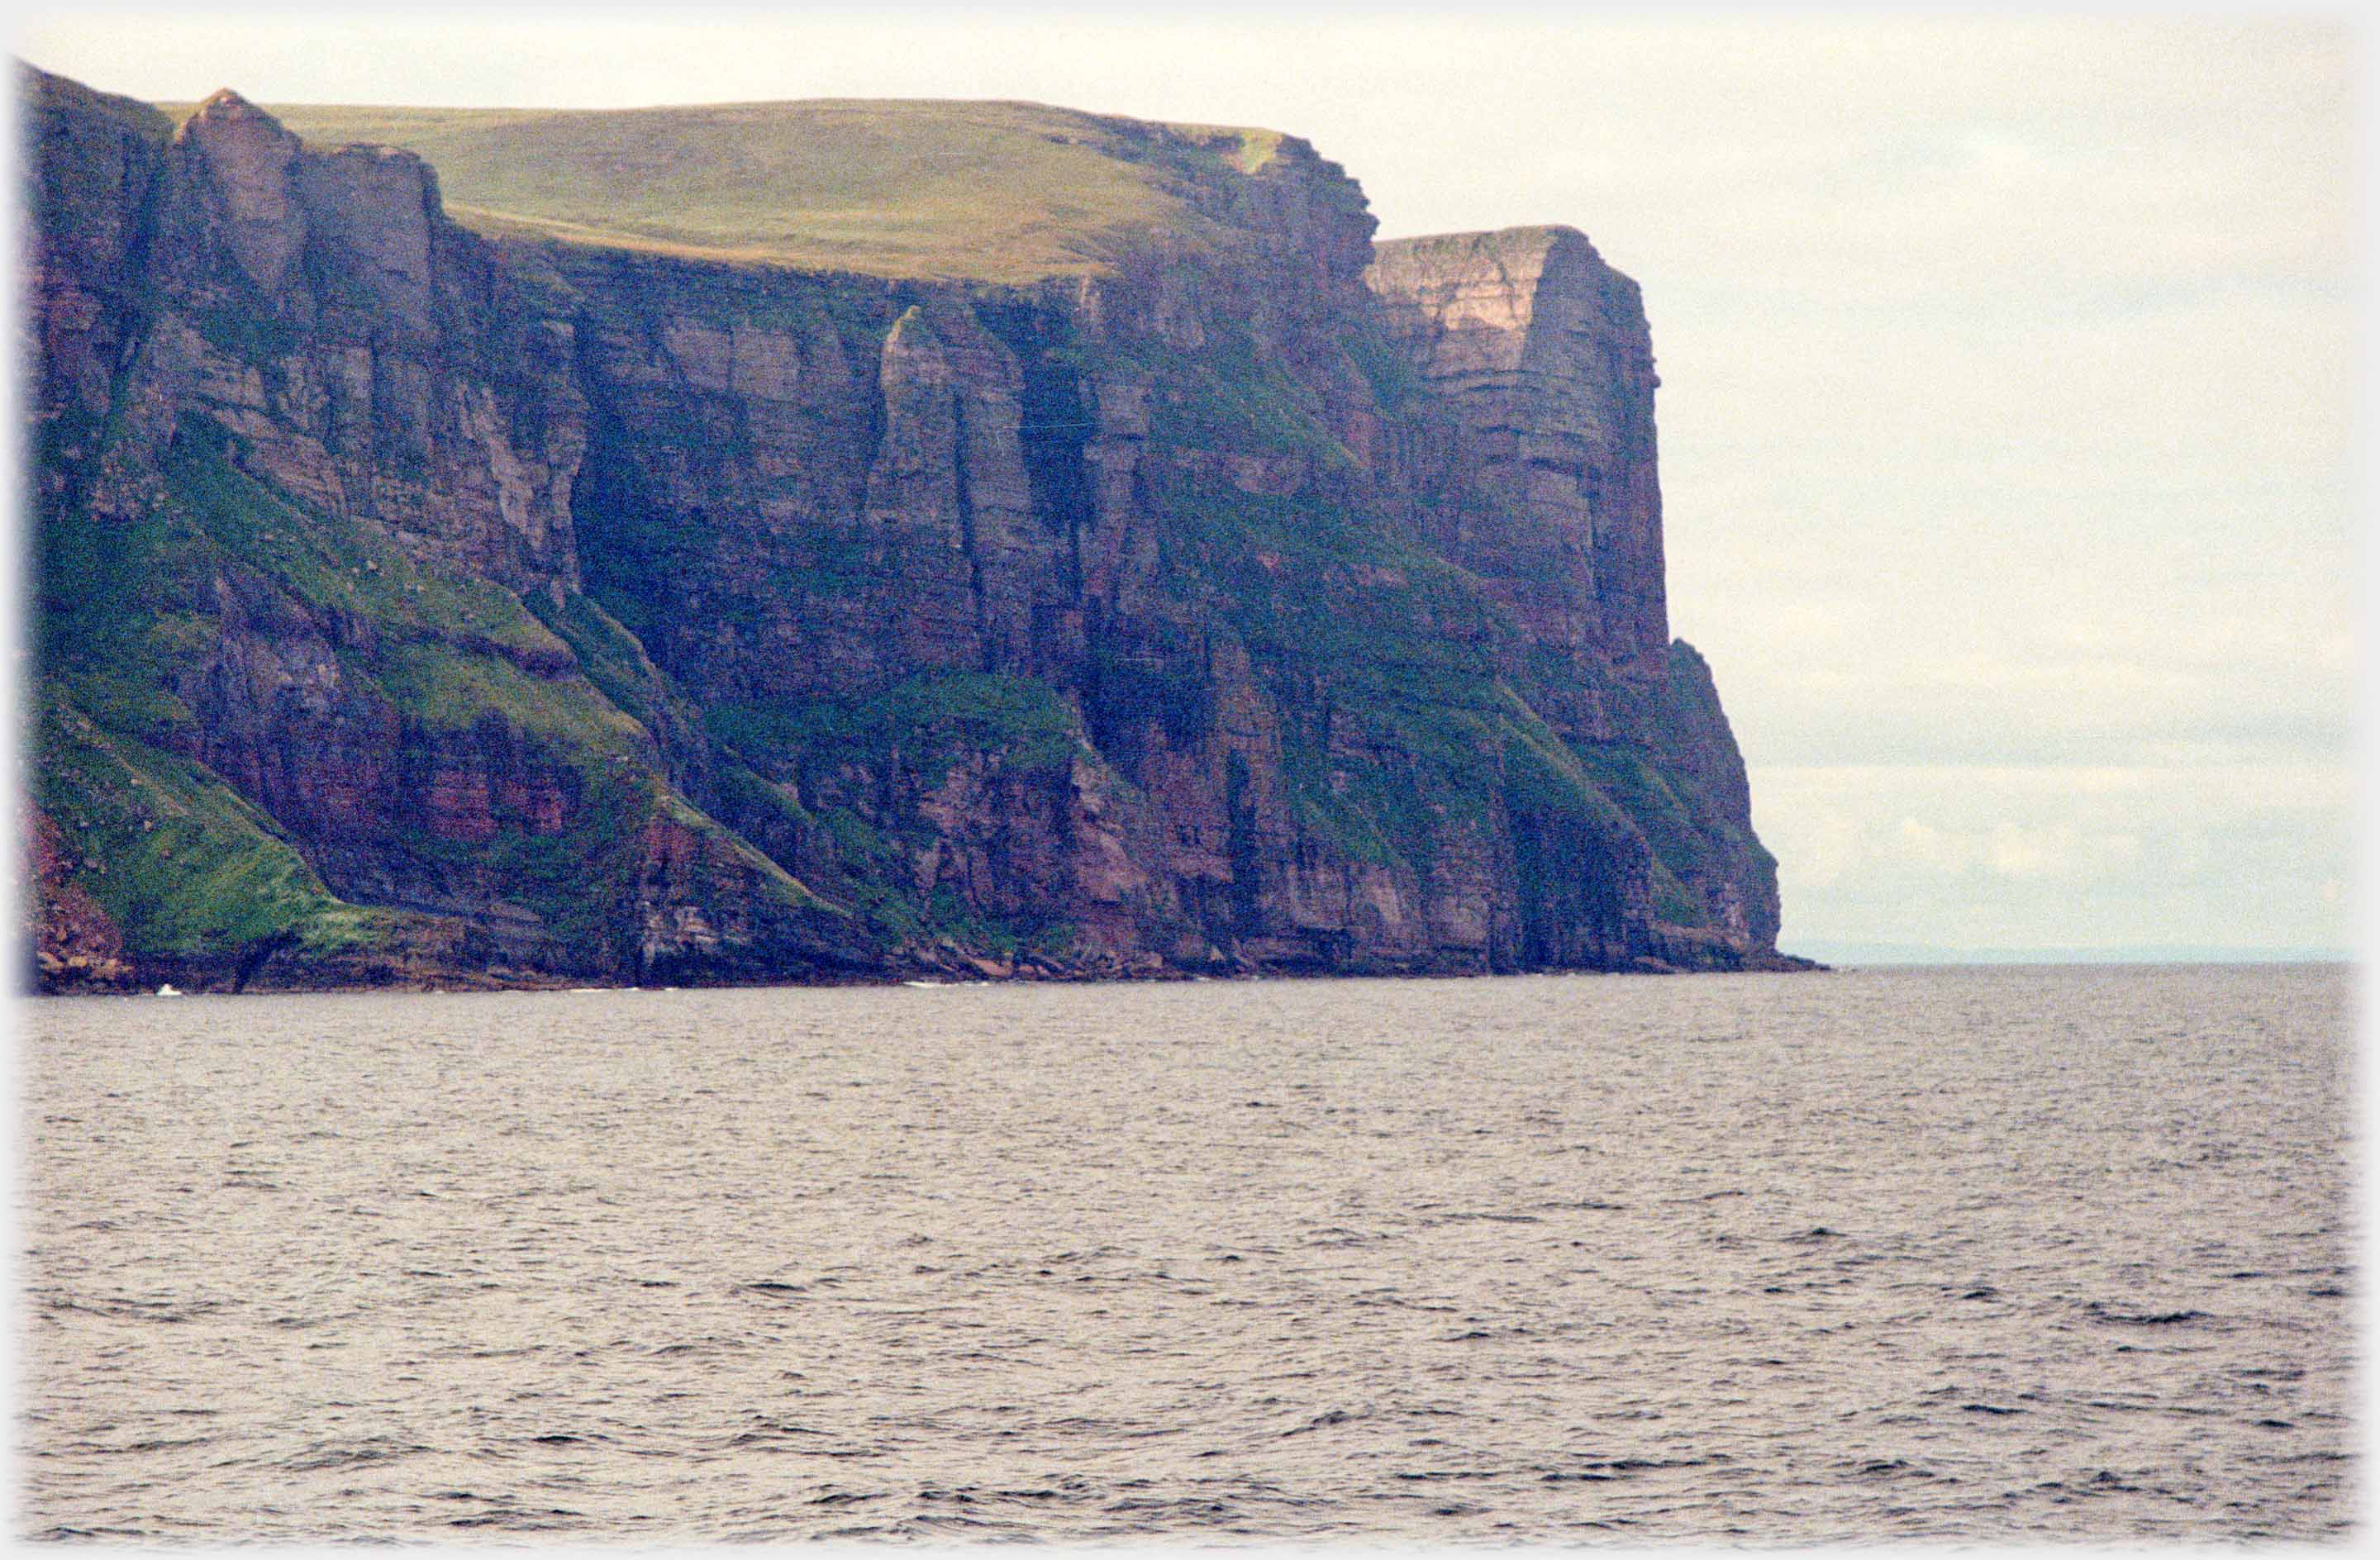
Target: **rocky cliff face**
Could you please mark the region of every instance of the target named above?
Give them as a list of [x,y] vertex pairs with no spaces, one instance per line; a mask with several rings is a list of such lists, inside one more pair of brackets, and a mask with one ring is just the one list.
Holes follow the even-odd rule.
[[1648,839],[1671,841],[1665,859],[1726,934],[1773,949],[1779,925],[1774,865],[1754,837],[1743,767],[1702,658],[1669,637],[1654,405],[1657,379],[1639,286],[1607,264],[1582,233],[1556,226],[1427,237],[1380,245],[1367,276],[1386,326],[1442,405],[1454,430],[1409,462],[1408,478],[1432,544],[1474,574],[1511,616],[1525,644],[1525,688],[1532,703],[1575,751],[1643,774],[1601,777],[1608,789],[1636,794],[1661,814],[1674,799],[1685,826],[1647,829]]
[[[1547,227],[1402,240],[1379,246],[1366,276],[1388,330],[1451,416],[1456,430],[1450,446],[1413,473],[1431,542],[1479,578],[1519,625],[1532,648],[1555,655],[1565,667],[1659,659],[1669,647],[1653,404],[1658,382],[1638,285],[1606,264],[1585,236],[1571,228]],[[1589,711],[1556,722],[1570,734],[1594,739],[1606,731]]]
[[1700,659],[1666,640],[1648,339],[1633,286],[1561,228],[1379,246],[1355,186],[1305,146],[1111,122],[1198,223],[1143,233],[1092,273],[1003,286],[806,272],[468,232],[445,217],[430,167],[385,147],[311,148],[228,92],[185,120],[30,75],[40,683],[36,801],[47,899],[120,940],[85,960],[189,984],[845,978],[938,969],[997,974],[1774,965],[1774,870],[1751,836],[1742,767]]

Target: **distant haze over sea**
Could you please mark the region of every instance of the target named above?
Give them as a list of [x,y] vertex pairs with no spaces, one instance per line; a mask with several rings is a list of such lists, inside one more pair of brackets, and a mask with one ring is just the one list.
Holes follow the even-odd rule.
[[2103,947],[1968,948],[1911,943],[1788,940],[1785,950],[1831,965],[1991,965],[2128,963],[2158,964],[2242,964],[2353,962],[2353,951],[2336,948],[2249,948],[2192,945],[2143,945]]

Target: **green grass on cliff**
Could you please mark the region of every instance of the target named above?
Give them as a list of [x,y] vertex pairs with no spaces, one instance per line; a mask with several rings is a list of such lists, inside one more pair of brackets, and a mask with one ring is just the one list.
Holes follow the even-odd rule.
[[68,502],[41,508],[34,641],[42,671],[34,746],[33,793],[68,839],[75,877],[118,925],[132,953],[149,958],[223,960],[288,937],[318,953],[398,945],[425,929],[427,917],[346,904],[334,898],[276,824],[204,768],[168,750],[196,741],[196,719],[167,684],[203,667],[221,641],[215,579],[244,565],[205,523],[220,486],[194,491],[179,459],[168,462],[168,502],[136,520],[100,519]]
[[911,677],[876,696],[847,700],[749,701],[715,706],[705,714],[712,740],[763,765],[773,759],[799,769],[830,771],[852,760],[884,766],[896,752],[908,770],[935,784],[964,759],[980,756],[1000,771],[1046,776],[1065,772],[1084,748],[1079,721],[1047,684],[1025,676],[946,671]]
[[343,656],[349,669],[375,682],[399,710],[430,731],[462,732],[492,713],[583,767],[625,761],[638,751],[639,727],[572,668],[574,651],[508,591],[490,581],[422,568],[370,526],[332,523],[240,470],[233,460],[231,437],[206,419],[192,417],[169,450],[166,473],[175,535],[212,544],[176,562],[178,572],[211,571],[233,564],[256,571],[324,620],[366,624],[370,632]]
[[975,912],[948,891],[917,892],[912,877],[917,853],[932,846],[933,828],[913,811],[885,817],[872,781],[863,796],[845,793],[854,766],[872,777],[904,772],[927,788],[939,787],[961,763],[980,758],[989,776],[1053,783],[1088,751],[1079,720],[1049,685],[1028,677],[971,672],[915,675],[875,695],[858,698],[745,701],[713,706],[705,723],[723,759],[722,791],[738,819],[820,833],[840,865],[839,876],[816,881],[830,902],[846,907],[881,941],[896,946],[944,937],[960,946],[1001,952],[1054,951],[1072,938],[1072,928],[1044,915],[995,916]]
[[572,591],[552,605],[537,598],[525,599],[524,604],[572,648],[587,679],[612,705],[662,741],[665,732],[699,731],[701,717],[650,660],[641,641],[586,594]]
[[[1182,177],[1253,175],[1275,157],[1281,138],[1270,132],[1205,127],[1165,127],[1028,103],[915,100],[824,100],[601,111],[274,105],[268,110],[310,143],[373,142],[406,147],[432,163],[452,215],[482,232],[537,235],[576,243],[899,276],[947,276],[1011,283],[1100,270],[1120,236],[1153,226],[1196,234],[1206,225],[1178,192]],[[171,105],[177,119],[195,105]]]
[[[164,476],[176,515],[210,538],[223,553],[269,575],[310,609],[369,622],[382,635],[438,640],[558,666],[570,659],[565,644],[525,609],[517,598],[491,581],[424,569],[372,526],[329,520],[242,471],[235,460],[235,439],[210,418],[187,417],[167,454]],[[188,561],[184,568],[212,566],[213,559]]]
[[1634,748],[1620,744],[1596,744],[1576,753],[1586,775],[1633,819],[1661,863],[1681,878],[1706,870],[1711,865],[1710,847],[1671,780]]
[[42,694],[36,737],[35,797],[59,828],[78,879],[122,929],[128,950],[146,957],[220,959],[288,937],[315,952],[337,952],[396,941],[426,919],[407,913],[349,905],[335,899],[273,821],[204,768],[89,719],[58,687]]
[[1151,405],[1151,438],[1178,448],[1270,454],[1303,454],[1313,458],[1326,469],[1343,470],[1357,465],[1354,455],[1324,427],[1318,399],[1242,331],[1219,328],[1199,356],[1169,365]]
[[[642,818],[627,775],[646,750],[639,727],[574,671],[572,650],[498,585],[423,568],[372,526],[335,524],[239,468],[236,439],[205,418],[187,417],[164,463],[165,501],[141,523],[106,525],[71,514],[57,518],[60,560],[78,567],[43,573],[44,676],[74,707],[46,726],[41,768],[61,806],[103,833],[106,868],[89,883],[139,952],[203,958],[290,933],[319,951],[353,948],[403,934],[419,918],[339,902],[276,826],[209,773],[156,746],[194,733],[194,721],[166,683],[206,663],[224,632],[220,593],[228,588],[245,613],[269,623],[301,613],[334,642],[326,646],[351,683],[378,689],[404,720],[425,734],[462,733],[497,719],[533,754],[577,774],[578,824],[553,837],[506,830],[483,845],[413,840],[408,853],[433,866],[518,875],[525,897],[557,913],[557,934],[582,943],[606,936],[607,927],[569,918],[589,882],[620,878]],[[124,799],[170,798],[167,814],[126,812]]]
[[398,710],[430,732],[464,732],[494,716],[505,721],[514,731],[579,768],[599,763],[629,763],[638,755],[640,728],[579,677],[537,677],[501,657],[468,654],[436,642],[416,641],[385,645],[369,662],[370,675]]
[[[1495,815],[1531,820],[1528,838],[1567,840],[1609,856],[1642,839],[1656,912],[1678,925],[1699,925],[1708,916],[1682,879],[1708,864],[1708,847],[1667,777],[1633,749],[1579,751],[1565,744],[1505,676],[1518,646],[1512,629],[1466,573],[1428,552],[1368,509],[1308,494],[1281,498],[1247,493],[1207,479],[1160,480],[1153,494],[1165,519],[1164,563],[1174,588],[1207,604],[1235,631],[1271,683],[1283,712],[1283,772],[1303,828],[1351,861],[1429,869],[1445,829],[1488,827]],[[1556,861],[1526,864],[1538,893],[1559,894],[1570,868]]]

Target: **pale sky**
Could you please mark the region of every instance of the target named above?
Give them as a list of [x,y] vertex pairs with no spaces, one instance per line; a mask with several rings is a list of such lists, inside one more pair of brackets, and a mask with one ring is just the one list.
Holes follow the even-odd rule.
[[226,84],[259,101],[589,106],[835,97],[1009,97],[1150,118],[1261,125],[1304,136],[1363,183],[1385,236],[1552,222],[1577,225],[1644,287],[1662,381],[1658,406],[1673,628],[1707,655],[1751,769],[1756,827],[1780,861],[1788,950],[1888,941],[1973,949],[2352,946],[2359,550],[2362,36],[2337,19],[1903,18],[1886,12],[1694,18],[1232,10],[1147,20],[1026,11],[563,13],[517,8],[364,17],[192,11],[18,19],[16,53],[95,87],[152,100],[192,100]]

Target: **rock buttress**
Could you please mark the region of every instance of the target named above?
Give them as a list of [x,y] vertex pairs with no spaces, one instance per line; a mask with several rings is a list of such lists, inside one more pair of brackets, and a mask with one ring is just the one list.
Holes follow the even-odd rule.
[[1640,289],[1572,227],[1546,226],[1381,243],[1366,278],[1403,361],[1433,393],[1437,423],[1407,450],[1404,473],[1421,525],[1443,553],[1475,574],[1518,626],[1525,645],[1524,686],[1533,703],[1639,820],[1672,875],[1702,902],[1711,929],[1773,954],[1779,917],[1774,863],[1754,837],[1743,766],[1706,666],[1690,646],[1669,639],[1654,401],[1658,381]]

